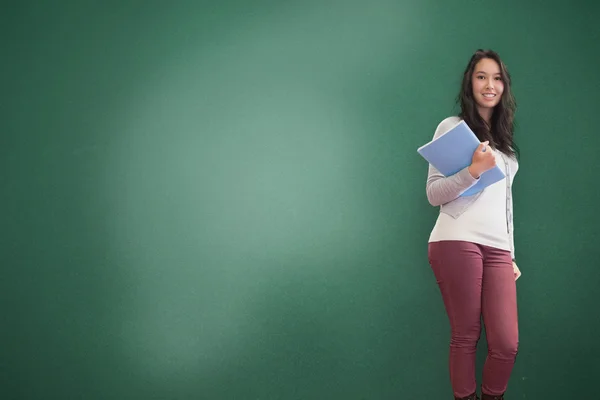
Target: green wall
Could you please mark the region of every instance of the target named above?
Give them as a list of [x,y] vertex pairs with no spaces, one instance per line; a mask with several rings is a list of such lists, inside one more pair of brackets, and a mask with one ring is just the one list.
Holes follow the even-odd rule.
[[[597,177],[600,136],[594,123],[600,104],[598,2],[377,0],[284,2],[262,0],[207,2],[78,1],[13,3],[0,13],[1,70],[0,145],[1,305],[0,391],[2,399],[268,399],[379,400],[409,398],[451,399],[447,367],[448,326],[439,292],[427,261],[427,239],[438,212],[425,198],[426,165],[416,152],[442,119],[456,112],[454,103],[463,69],[473,51],[480,47],[498,50],[512,73],[519,108],[517,138],[522,151],[521,168],[514,185],[517,257],[524,276],[519,280],[521,347],[507,397],[535,399],[592,398],[600,371],[598,292],[600,257]],[[482,340],[478,370],[486,351]]]

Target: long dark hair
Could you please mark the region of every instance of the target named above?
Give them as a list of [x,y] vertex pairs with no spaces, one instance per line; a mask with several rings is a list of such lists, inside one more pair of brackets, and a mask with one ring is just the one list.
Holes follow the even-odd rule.
[[[488,141],[492,147],[510,156],[519,156],[519,150],[513,138],[514,128],[514,116],[516,109],[516,102],[511,89],[511,77],[507,68],[497,53],[491,50],[478,49],[472,56],[464,72],[461,88],[457,101],[461,109],[460,116],[474,132],[480,141]],[[504,90],[500,102],[494,108],[489,125],[479,114],[476,101],[473,96],[472,77],[476,64],[485,57],[496,61],[500,67],[502,79],[504,83]]]

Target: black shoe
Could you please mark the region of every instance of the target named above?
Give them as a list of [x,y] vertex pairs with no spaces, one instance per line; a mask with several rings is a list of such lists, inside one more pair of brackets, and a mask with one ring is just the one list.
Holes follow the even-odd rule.
[[487,394],[482,393],[482,400],[504,400],[504,398],[503,394],[498,396],[487,395]]
[[460,398],[456,397],[455,396],[455,400],[480,400],[476,393],[474,393],[470,395],[469,396]]

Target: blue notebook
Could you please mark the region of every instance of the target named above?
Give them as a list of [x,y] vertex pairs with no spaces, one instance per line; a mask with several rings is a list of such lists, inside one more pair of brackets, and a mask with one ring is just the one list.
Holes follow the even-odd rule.
[[[438,170],[446,177],[453,175],[471,164],[473,154],[480,144],[480,142],[474,133],[462,119],[458,124],[445,133],[428,143],[417,149],[418,153]],[[497,166],[483,173],[480,177],[479,181],[460,195],[462,196],[469,196],[477,193],[486,187],[499,181],[505,177],[505,173]]]

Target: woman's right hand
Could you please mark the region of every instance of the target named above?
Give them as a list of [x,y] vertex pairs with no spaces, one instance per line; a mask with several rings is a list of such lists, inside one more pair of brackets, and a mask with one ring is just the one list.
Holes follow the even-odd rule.
[[493,152],[489,146],[489,141],[484,141],[486,142],[481,143],[478,148],[474,152],[471,165],[468,167],[469,171],[474,178],[479,178],[481,174],[492,168],[496,165],[495,157]]

